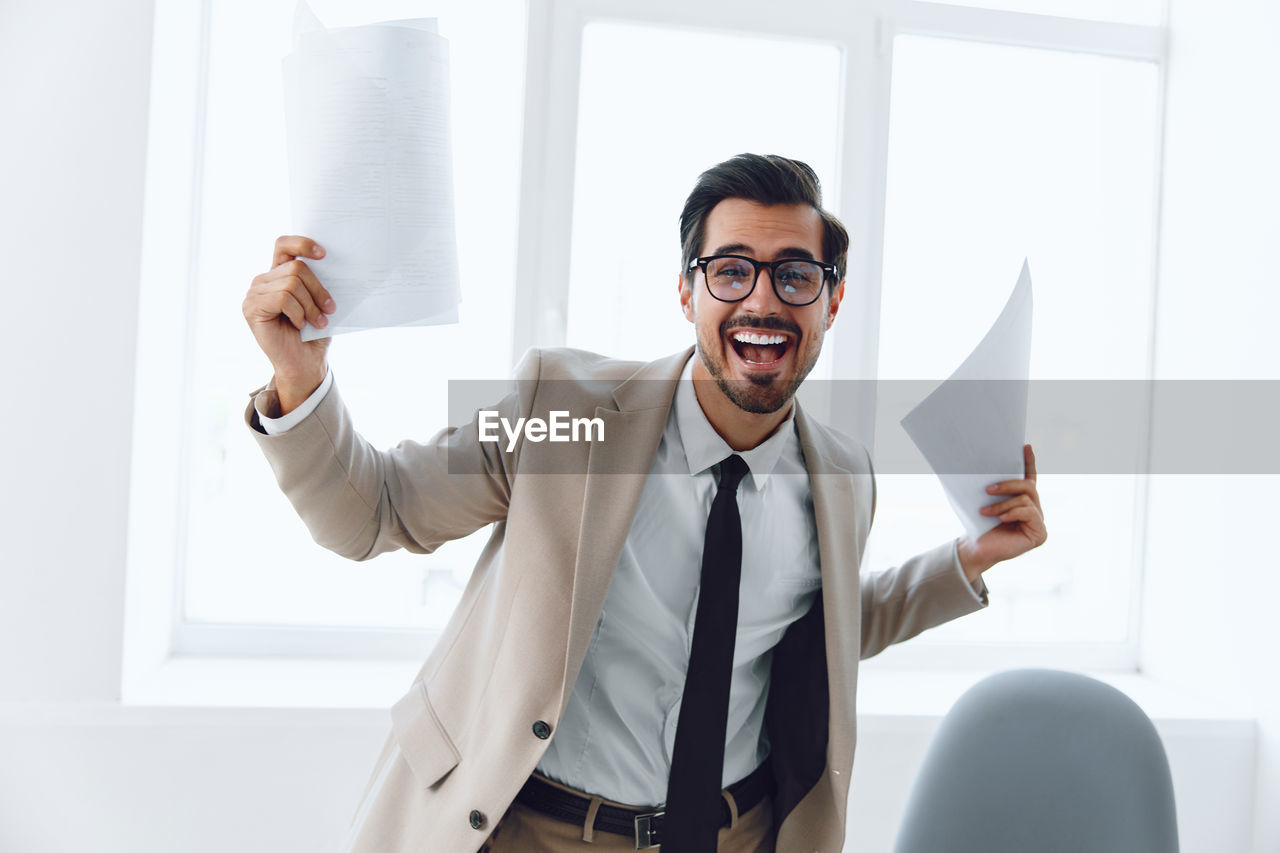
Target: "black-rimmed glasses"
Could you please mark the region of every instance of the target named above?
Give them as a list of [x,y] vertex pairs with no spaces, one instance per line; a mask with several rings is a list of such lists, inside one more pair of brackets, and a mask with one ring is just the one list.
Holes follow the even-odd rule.
[[693,259],[687,270],[702,269],[709,291],[714,298],[726,302],[737,302],[746,299],[753,291],[761,269],[769,269],[773,289],[780,300],[792,306],[805,306],[817,300],[828,277],[835,280],[836,266],[809,259],[782,259],[774,261],[758,261],[749,257],[734,255],[716,255]]

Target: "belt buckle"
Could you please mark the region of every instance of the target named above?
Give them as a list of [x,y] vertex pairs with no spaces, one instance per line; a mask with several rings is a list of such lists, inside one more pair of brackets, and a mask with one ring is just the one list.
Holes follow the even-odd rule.
[[635,842],[636,850],[645,850],[658,847],[659,843],[654,840],[657,828],[654,824],[655,819],[663,816],[666,811],[659,811],[634,816]]

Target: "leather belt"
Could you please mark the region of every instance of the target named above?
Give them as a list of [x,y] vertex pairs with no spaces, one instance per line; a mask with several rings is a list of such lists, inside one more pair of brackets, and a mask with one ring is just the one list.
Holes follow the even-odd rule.
[[[594,829],[635,838],[636,850],[650,849],[661,844],[662,819],[665,812],[659,809],[627,808],[601,803],[598,808],[593,825]],[[531,776],[516,797],[516,801],[537,811],[564,822],[581,825],[585,822],[592,798],[568,792],[546,782],[536,776]],[[748,776],[727,788],[733,797],[740,816],[755,807],[763,798],[772,794],[773,779],[768,759]],[[727,826],[732,822],[728,802],[721,797],[721,826]]]

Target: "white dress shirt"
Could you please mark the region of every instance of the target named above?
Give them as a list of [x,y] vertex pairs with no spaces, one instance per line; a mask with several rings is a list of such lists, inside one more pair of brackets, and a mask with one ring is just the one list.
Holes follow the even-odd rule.
[[326,374],[322,382],[303,403],[281,417],[275,418],[265,416],[259,408],[255,405],[261,425],[267,434],[274,435],[285,432],[303,420],[315,410],[327,394],[333,383],[333,375],[332,370],[326,369]]
[[[691,360],[686,363],[652,467],[581,670],[556,733],[537,768],[545,775],[581,791],[638,806],[663,805],[695,624],[705,530],[717,483],[712,468],[734,452],[710,425],[694,394]],[[749,775],[768,755],[768,742],[762,735],[773,648],[791,623],[806,613],[821,585],[812,495],[792,414],[771,437],[752,450],[739,453],[751,470],[736,492],[744,537],[739,612],[730,688],[723,786]]]

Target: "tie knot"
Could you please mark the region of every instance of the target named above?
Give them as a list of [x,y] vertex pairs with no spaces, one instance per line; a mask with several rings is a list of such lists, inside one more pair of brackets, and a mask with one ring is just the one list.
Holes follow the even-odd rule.
[[735,454],[728,457],[720,463],[720,472],[719,489],[724,490],[735,491],[743,477],[750,471],[747,463],[739,456]]

